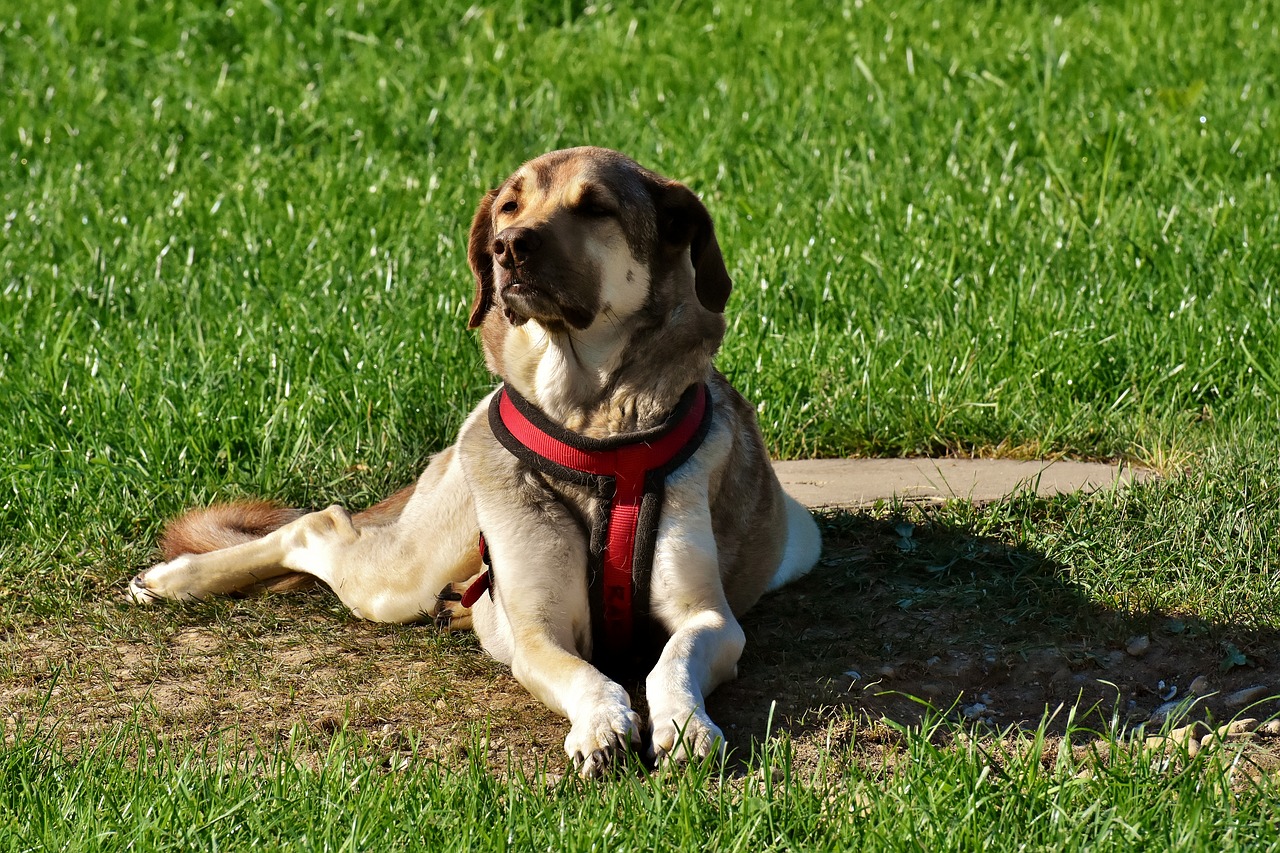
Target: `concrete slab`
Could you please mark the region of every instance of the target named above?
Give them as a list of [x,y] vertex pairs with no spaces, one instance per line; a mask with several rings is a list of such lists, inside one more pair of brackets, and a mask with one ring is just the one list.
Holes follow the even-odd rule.
[[1127,466],[1069,461],[1037,461],[911,458],[907,459],[840,459],[781,461],[773,463],[785,490],[809,507],[860,507],[897,498],[910,502],[938,503],[952,499],[986,503],[1026,490],[1033,490],[1040,496],[1113,488],[1155,476],[1152,472]]

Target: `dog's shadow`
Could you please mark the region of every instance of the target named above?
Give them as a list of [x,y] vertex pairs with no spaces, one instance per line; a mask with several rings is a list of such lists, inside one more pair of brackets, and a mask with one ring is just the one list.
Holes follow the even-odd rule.
[[806,578],[764,598],[742,621],[748,637],[737,680],[721,687],[708,701],[708,709],[739,756],[747,754],[771,734],[786,732],[794,738],[848,737],[859,726],[865,731],[887,720],[909,726],[948,717],[965,724],[999,730],[1012,726],[1039,726],[1048,712],[1050,733],[1062,733],[1069,717],[1087,727],[1155,725],[1176,701],[1198,696],[1191,713],[1201,718],[1266,717],[1280,710],[1273,697],[1280,689],[1270,668],[1280,650],[1280,632],[1155,613],[1126,612],[1100,605],[1070,580],[1070,567],[1034,550],[975,533],[969,524],[939,521],[946,514],[928,512],[881,519],[848,511],[824,517],[825,550],[820,564]]

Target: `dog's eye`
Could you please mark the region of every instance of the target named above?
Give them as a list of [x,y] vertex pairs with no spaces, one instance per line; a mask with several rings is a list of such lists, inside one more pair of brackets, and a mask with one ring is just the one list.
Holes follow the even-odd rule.
[[590,200],[585,200],[575,207],[575,212],[585,217],[592,218],[604,218],[611,217],[616,215],[616,211],[612,208],[602,203]]
[[518,206],[517,202],[514,200],[509,200],[501,206],[500,210],[504,213],[513,213],[517,210]]

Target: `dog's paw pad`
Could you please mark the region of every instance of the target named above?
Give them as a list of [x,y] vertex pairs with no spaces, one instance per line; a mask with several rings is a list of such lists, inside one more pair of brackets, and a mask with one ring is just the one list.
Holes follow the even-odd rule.
[[436,596],[436,606],[432,618],[437,629],[443,631],[454,631],[467,630],[472,627],[471,610],[461,605],[463,595],[469,587],[469,582],[447,584]]

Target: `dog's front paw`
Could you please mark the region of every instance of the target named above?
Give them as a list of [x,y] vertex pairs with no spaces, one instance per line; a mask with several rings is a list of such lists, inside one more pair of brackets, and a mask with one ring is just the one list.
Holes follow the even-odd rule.
[[658,766],[673,762],[682,763],[704,759],[721,751],[724,745],[724,734],[711,720],[701,707],[689,711],[673,714],[654,714],[652,722],[653,727],[649,757]]
[[640,719],[637,713],[625,704],[610,704],[597,708],[574,723],[565,742],[565,749],[574,767],[584,779],[599,777],[618,762],[630,748],[638,745],[640,741]]
[[150,605],[166,599],[173,600],[194,600],[204,597],[197,594],[183,584],[182,579],[187,573],[187,564],[191,561],[185,556],[179,556],[172,561],[159,564],[135,576],[130,582],[127,599],[137,605]]

